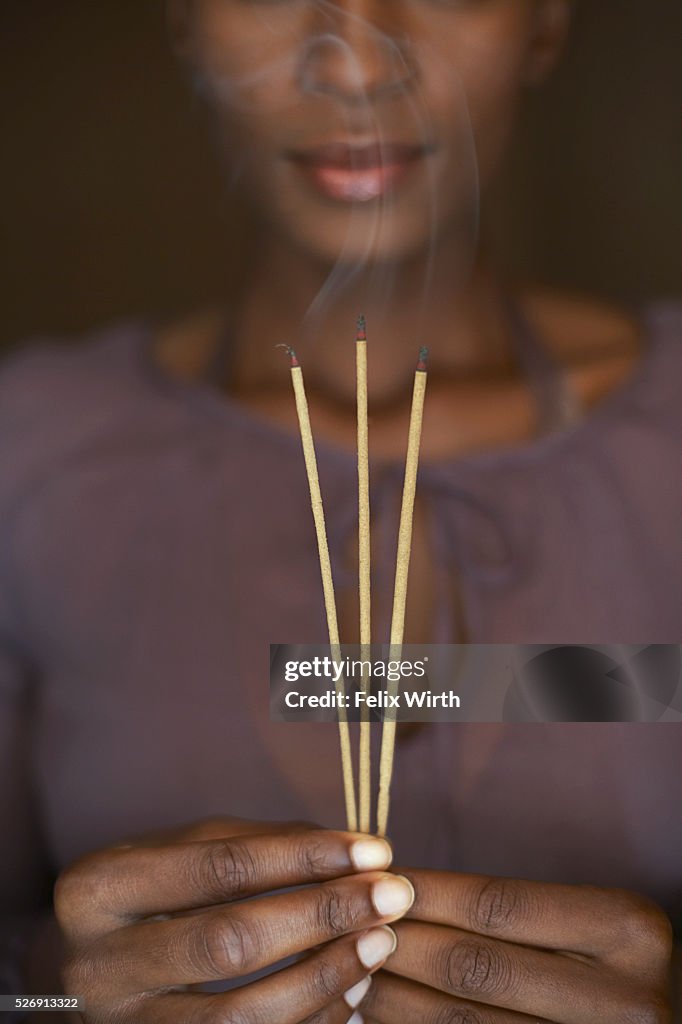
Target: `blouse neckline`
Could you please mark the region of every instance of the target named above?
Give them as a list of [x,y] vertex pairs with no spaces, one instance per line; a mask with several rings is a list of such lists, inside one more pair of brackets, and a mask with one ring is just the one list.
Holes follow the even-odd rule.
[[[646,308],[637,312],[641,345],[638,361],[623,382],[581,417],[564,429],[527,440],[520,444],[434,459],[421,459],[422,471],[428,474],[446,471],[468,474],[486,470],[528,465],[564,452],[568,446],[589,441],[600,429],[626,407],[649,380],[651,370],[660,354],[662,333],[656,321],[655,310]],[[136,373],[157,392],[182,401],[190,410],[203,412],[231,427],[238,425],[261,437],[275,442],[282,447],[298,451],[300,447],[300,438],[297,431],[263,417],[206,379],[183,380],[168,373],[154,357],[153,345],[157,335],[157,324],[148,320],[137,322],[134,334],[134,360]],[[315,445],[319,459],[341,466],[355,467],[355,452],[323,438],[315,438]],[[397,471],[403,464],[399,459],[372,459],[373,464],[380,469]]]

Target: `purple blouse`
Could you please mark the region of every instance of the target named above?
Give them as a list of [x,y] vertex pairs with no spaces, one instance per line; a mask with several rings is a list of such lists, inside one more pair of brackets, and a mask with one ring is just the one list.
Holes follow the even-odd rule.
[[[219,814],[268,819],[304,818],[339,827],[344,822],[335,726],[275,724],[268,720],[269,642],[324,643],[325,629],[317,558],[298,435],[265,422],[210,386],[175,383],[149,365],[149,327],[125,323],[74,346],[35,343],[7,361],[0,378],[0,905],[7,923],[47,904],[50,878],[77,855],[138,833]],[[658,306],[645,314],[648,345],[632,378],[578,425],[517,448],[422,465],[419,487],[429,512],[440,596],[436,639],[455,642],[449,580],[456,571],[472,642],[679,643],[682,617],[680,440],[681,433],[682,307]],[[558,881],[629,887],[650,894],[682,925],[682,734],[674,724],[452,725],[428,726],[400,745],[397,753],[393,826],[398,863]],[[356,467],[353,455],[320,442],[318,454],[337,584],[349,585],[340,558],[356,519]],[[387,585],[393,559],[403,466],[384,464],[373,467],[373,504],[385,538],[376,546],[376,587]],[[8,940],[20,928],[6,924]]]

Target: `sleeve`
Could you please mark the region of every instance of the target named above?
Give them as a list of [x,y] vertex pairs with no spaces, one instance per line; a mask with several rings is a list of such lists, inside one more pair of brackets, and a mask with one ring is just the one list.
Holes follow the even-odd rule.
[[5,365],[0,376],[0,994],[13,995],[25,993],[24,962],[34,936],[50,910],[51,878],[35,800],[32,760],[32,703],[39,680],[37,673],[21,643],[19,626],[13,598],[15,576],[12,566],[14,556],[10,523],[23,480],[23,474],[30,461],[28,420],[37,427],[36,418],[24,406],[31,387],[16,386],[30,383]]
[[33,800],[30,766],[30,677],[4,632],[0,629],[0,834],[4,838],[0,844],[0,992],[10,995],[24,993],[26,989],[23,973],[23,966],[33,938],[49,907],[50,879]]

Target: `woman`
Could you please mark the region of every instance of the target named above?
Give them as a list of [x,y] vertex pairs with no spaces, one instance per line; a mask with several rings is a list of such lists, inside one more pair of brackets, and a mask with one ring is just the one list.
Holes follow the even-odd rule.
[[[269,723],[265,682],[270,641],[319,642],[325,632],[316,557],[286,365],[274,345],[297,339],[315,425],[344,637],[354,638],[354,389],[351,327],[362,310],[370,330],[376,635],[385,635],[402,457],[417,339],[431,345],[431,366],[407,623],[409,641],[675,643],[679,638],[679,498],[676,469],[679,310],[658,308],[636,318],[589,303],[504,288],[475,244],[478,203],[494,176],[524,90],[550,72],[566,34],[570,5],[564,0],[512,0],[310,3],[293,0],[178,0],[170,7],[177,46],[215,115],[218,133],[254,219],[245,288],[229,312],[169,327],[123,324],[72,352],[36,346],[5,368],[2,384],[2,730],[3,897],[10,935],[33,992],[64,988],[86,999],[85,1021],[370,1021],[601,1022],[670,1020],[671,915],[677,915],[682,832],[670,813],[681,797],[678,728],[651,725],[430,727],[405,736],[398,751],[392,835],[399,872],[391,871],[387,844],[283,820],[339,824],[341,812],[334,729]],[[59,873],[54,918],[43,909],[49,872]],[[226,980],[239,989],[210,995],[191,986]],[[252,976],[290,957],[298,960],[271,977]]]

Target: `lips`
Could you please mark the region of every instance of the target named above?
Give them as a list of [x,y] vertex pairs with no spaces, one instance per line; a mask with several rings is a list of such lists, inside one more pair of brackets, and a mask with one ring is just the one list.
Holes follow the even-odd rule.
[[307,150],[289,153],[290,158],[301,171],[308,182],[325,197],[344,202],[369,202],[380,198],[389,192],[394,192],[398,186],[408,178],[410,172],[427,153],[427,146],[399,143],[355,145],[345,142],[331,142]]

